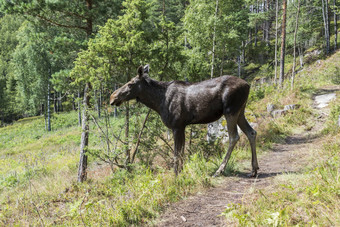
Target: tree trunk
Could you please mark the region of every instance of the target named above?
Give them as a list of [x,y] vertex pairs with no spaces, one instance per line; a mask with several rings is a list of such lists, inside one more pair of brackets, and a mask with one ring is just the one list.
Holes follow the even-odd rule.
[[238,71],[238,77],[241,77],[241,54],[237,57]]
[[218,0],[216,0],[216,5],[214,19],[215,19],[214,24],[213,39],[212,54],[211,71],[211,79],[213,78],[214,72],[214,63],[215,53],[216,37],[216,23],[217,19],[218,5]]
[[[257,47],[257,32],[258,34],[257,22],[255,22],[255,26],[254,37],[255,35],[254,40],[254,46]],[[259,9],[258,11],[259,6],[258,5],[258,0],[256,3],[255,13],[258,13]]]
[[86,180],[87,178],[87,157],[86,152],[88,148],[89,131],[88,112],[89,102],[90,98],[89,93],[90,87],[91,87],[89,83],[86,83],[84,91],[83,105],[82,116],[82,132],[81,137],[80,154],[80,158],[78,172],[78,182],[82,182]]
[[81,112],[80,97],[80,92],[78,89],[78,103],[77,101],[78,105],[77,103],[78,107],[78,121],[80,127],[82,124]]
[[62,97],[63,99],[62,94],[60,91],[59,96],[59,100],[58,98],[59,106],[59,112],[63,112]]
[[[50,88],[50,82],[48,79],[48,87],[47,102],[47,131],[51,131],[51,118],[50,103],[50,98],[51,100],[50,93],[51,93]],[[49,74],[51,75],[50,71]],[[49,71],[51,70],[50,68]]]
[[281,42],[281,48],[280,65],[280,70],[279,85],[282,89],[283,86],[284,78],[284,73],[285,55],[285,48],[286,30],[286,12],[287,0],[283,0],[283,8],[282,25]]
[[330,52],[330,43],[329,26],[328,9],[328,0],[322,0],[322,10],[324,25],[325,34],[326,48],[326,54],[328,55]]
[[268,15],[267,14],[266,27],[266,31],[265,35],[266,33],[265,41],[267,46],[270,46],[270,31],[272,20],[272,16],[270,12],[270,2],[271,1],[267,0],[266,9],[266,11]]
[[300,0],[298,0],[298,7],[296,17],[294,35],[294,39],[293,56],[293,64],[291,80],[291,89],[293,89],[294,85],[295,73],[296,57],[296,39],[298,27],[298,23],[300,10]]
[[299,46],[298,48],[300,61],[300,67],[302,68],[304,66],[303,59],[303,47]]
[[275,64],[274,68],[275,66],[274,82],[276,85],[277,81],[277,67],[278,63],[277,58],[278,40],[278,0],[276,0],[276,14],[275,31],[275,58],[274,62],[275,60]]
[[334,0],[333,3],[333,8],[334,24],[334,31],[335,35],[334,39],[335,37],[334,42],[334,51],[338,50],[337,49],[337,21],[336,6],[336,0]]
[[102,86],[100,86],[99,94],[98,103],[98,117],[101,118],[101,113],[102,99]]
[[[88,112],[90,96],[91,83],[87,82],[84,89],[83,107],[82,114],[82,133],[81,137],[80,154],[80,158],[78,172],[78,182],[82,182],[86,180],[87,176],[87,157],[86,152],[88,147],[89,131]],[[86,0],[86,5],[89,17],[85,19],[87,24],[86,29],[87,39],[89,39],[92,33],[92,29],[93,23],[91,14],[92,6],[92,0]]]
[[73,94],[72,99],[72,110],[75,111],[76,109],[75,96],[75,94]]

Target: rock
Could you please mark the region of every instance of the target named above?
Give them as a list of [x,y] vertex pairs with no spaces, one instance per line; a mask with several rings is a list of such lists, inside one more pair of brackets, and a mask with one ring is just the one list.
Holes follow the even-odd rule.
[[219,138],[221,138],[222,139],[222,143],[226,143],[229,139],[228,136],[228,132],[227,128],[226,121],[224,118],[220,118],[220,119],[214,122],[208,124],[207,140],[209,143],[214,141]]
[[185,222],[188,220],[184,217],[184,216],[180,216],[180,217],[184,223]]
[[268,104],[267,107],[267,112],[270,113],[276,109],[274,108],[276,108],[274,104]]
[[281,110],[283,109],[279,110],[275,110],[271,112],[271,114],[273,118],[277,118],[283,116],[287,113],[287,110]]
[[299,108],[299,105],[297,104],[292,104],[284,106],[284,110],[288,111],[289,110],[293,110]]
[[315,100],[316,107],[319,108],[323,108],[328,106],[329,102],[336,98],[336,93],[329,93],[327,94],[315,96],[314,100]]
[[[228,143],[229,139],[229,137],[226,120],[225,119],[224,117],[223,117],[218,120],[214,122],[208,124],[207,129],[207,134],[206,138],[209,143],[216,141],[218,139],[220,139],[221,143],[225,144]],[[254,129],[258,128],[258,124],[256,123],[249,122],[250,126]],[[237,125],[237,129],[240,136],[243,132]]]
[[338,127],[340,127],[340,114],[338,117]]

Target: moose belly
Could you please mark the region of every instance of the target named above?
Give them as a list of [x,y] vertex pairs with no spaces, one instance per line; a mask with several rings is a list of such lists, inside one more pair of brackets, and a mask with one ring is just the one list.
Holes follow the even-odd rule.
[[212,122],[217,120],[222,116],[223,112],[223,105],[221,101],[216,98],[217,99],[202,100],[199,102],[194,103],[190,105],[189,111],[192,116],[192,120],[191,123],[194,124],[203,124]]

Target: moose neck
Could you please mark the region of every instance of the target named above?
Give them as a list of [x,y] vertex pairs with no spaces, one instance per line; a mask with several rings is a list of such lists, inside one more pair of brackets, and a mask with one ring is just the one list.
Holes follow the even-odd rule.
[[143,90],[137,99],[139,101],[148,107],[154,110],[158,113],[160,114],[162,106],[162,102],[163,104],[165,100],[165,94],[168,86],[166,82],[162,82],[158,81],[148,78],[146,78],[143,86]]

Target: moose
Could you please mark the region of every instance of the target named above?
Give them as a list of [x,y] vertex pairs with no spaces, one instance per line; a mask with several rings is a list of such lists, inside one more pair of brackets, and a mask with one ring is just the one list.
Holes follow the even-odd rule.
[[149,65],[144,66],[140,66],[137,70],[137,75],[124,85],[112,93],[110,97],[110,104],[118,106],[127,101],[134,99],[157,112],[160,116],[162,121],[168,128],[172,130],[174,137],[174,170],[176,177],[183,166],[183,155],[185,143],[185,129],[187,125],[194,124],[206,124],[218,120],[223,114],[226,119],[229,138],[229,146],[226,154],[221,164],[214,175],[214,177],[219,176],[226,166],[233,150],[239,138],[237,127],[238,125],[248,138],[250,144],[252,155],[252,168],[251,177],[257,176],[258,165],[256,153],[256,132],[249,124],[245,117],[245,110],[250,88],[249,84],[245,81],[237,77],[231,76],[223,76],[195,83],[180,81],[163,82],[149,78]]

